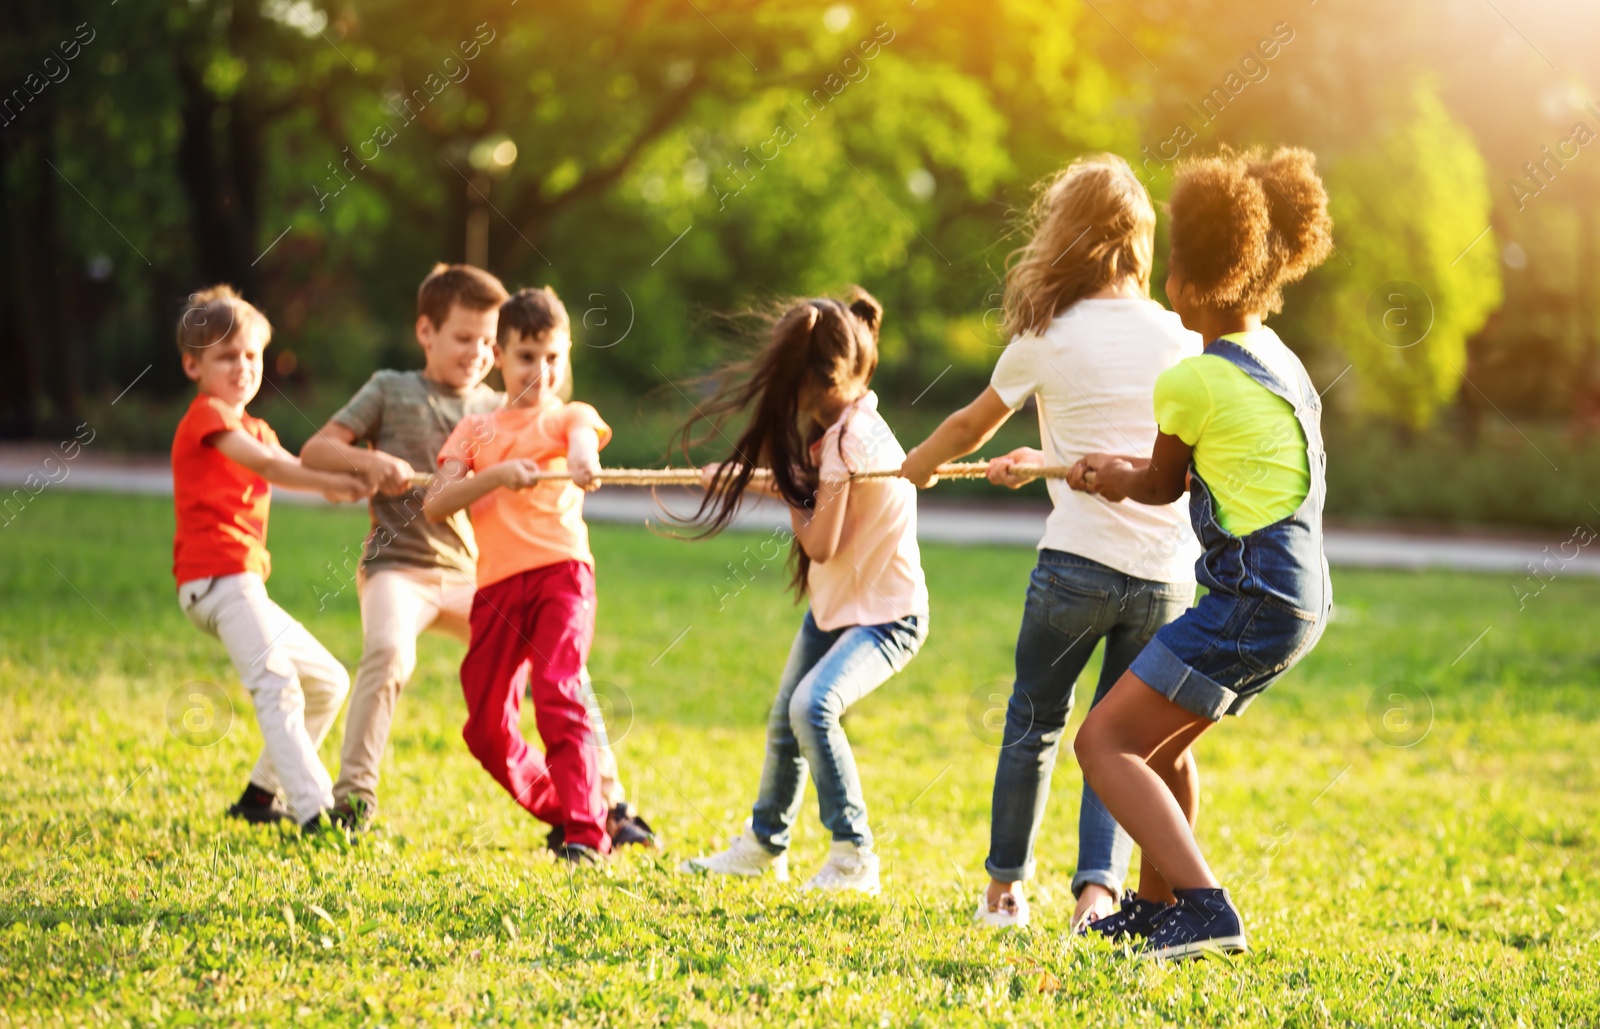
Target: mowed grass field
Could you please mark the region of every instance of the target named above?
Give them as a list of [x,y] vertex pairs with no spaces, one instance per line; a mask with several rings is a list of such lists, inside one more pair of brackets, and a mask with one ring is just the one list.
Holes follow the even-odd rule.
[[[758,785],[765,710],[798,620],[779,561],[761,567],[761,535],[731,535],[700,545],[662,539],[641,528],[595,527],[600,623],[592,663],[631,796],[665,838],[664,854],[625,853],[604,869],[571,873],[545,856],[543,828],[511,803],[464,749],[456,642],[425,636],[417,675],[401,702],[383,782],[381,827],[350,849],[224,820],[260,745],[248,700],[220,647],[181,616],[170,581],[170,502],[45,492],[0,531],[0,1024],[1040,1025],[1571,1026],[1600,1024],[1600,631],[1600,582],[1562,577],[1520,602],[1509,577],[1336,572],[1337,618],[1320,647],[1241,719],[1229,721],[1200,745],[1203,844],[1246,916],[1256,952],[1245,959],[1152,967],[1068,936],[1079,772],[1065,749],[1043,838],[1031,928],[993,935],[968,922],[982,883],[998,722],[1032,553],[1026,549],[925,547],[933,607],[931,641],[910,667],[848,716],[886,874],[878,900],[816,900],[797,891],[827,848],[808,793],[789,886],[681,877],[676,863],[736,833]],[[357,598],[343,566],[364,533],[364,511],[281,506],[273,513],[274,595],[353,669],[361,647]],[[215,711],[188,699],[214,683],[225,700]],[[335,766],[342,719],[322,753]]]

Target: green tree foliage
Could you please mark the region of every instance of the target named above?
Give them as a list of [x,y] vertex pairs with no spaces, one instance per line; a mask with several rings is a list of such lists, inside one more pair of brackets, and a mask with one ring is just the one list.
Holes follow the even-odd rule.
[[[1297,143],[1317,151],[1333,194],[1339,254],[1292,292],[1280,326],[1323,382],[1356,365],[1335,400],[1414,427],[1433,419],[1463,367],[1515,369],[1473,380],[1499,402],[1513,389],[1526,409],[1559,410],[1566,394],[1550,383],[1583,380],[1597,360],[1593,213],[1571,218],[1600,176],[1565,166],[1522,211],[1504,186],[1579,116],[1533,117],[1551,88],[1577,88],[1492,12],[1439,1],[1357,0],[1270,10],[1232,0],[939,0],[791,4],[648,0],[509,5],[500,0],[195,0],[113,5],[66,0],[0,8],[0,101],[0,179],[5,186],[0,263],[0,357],[15,374],[0,378],[0,434],[34,434],[139,380],[138,396],[175,396],[184,382],[170,353],[170,319],[188,291],[230,279],[265,308],[277,328],[268,392],[346,391],[376,365],[413,365],[413,289],[434,261],[477,256],[512,285],[551,283],[574,310],[581,376],[635,394],[705,368],[721,346],[705,315],[860,281],[886,302],[884,391],[945,402],[974,389],[998,353],[996,289],[1032,184],[1084,149],[1126,154],[1163,196],[1176,159],[1222,145]],[[1390,348],[1368,328],[1367,301],[1388,281],[1414,282],[1432,300],[1434,325],[1420,344]],[[1499,312],[1501,243],[1526,256]],[[49,58],[79,29],[91,36],[63,78]]]
[[1491,200],[1485,165],[1468,132],[1444,107],[1432,82],[1422,79],[1365,146],[1332,162],[1326,170],[1338,249],[1329,262],[1309,311],[1313,322],[1349,361],[1362,409],[1411,429],[1425,428],[1462,387],[1467,342],[1501,301],[1498,247],[1490,226]]

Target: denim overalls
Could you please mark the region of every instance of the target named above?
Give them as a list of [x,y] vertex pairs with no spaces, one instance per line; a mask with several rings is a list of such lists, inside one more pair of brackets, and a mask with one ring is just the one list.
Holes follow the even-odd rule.
[[[1333,601],[1322,535],[1326,458],[1320,427],[1321,399],[1299,361],[1295,361],[1299,390],[1293,390],[1244,347],[1223,338],[1208,345],[1204,353],[1228,360],[1265,388],[1292,405],[1304,436],[1310,480],[1308,495],[1291,515],[1241,537],[1224,530],[1215,517],[1218,499],[1247,486],[1254,469],[1250,460],[1229,483],[1207,484],[1191,465],[1190,520],[1204,551],[1196,567],[1197,581],[1209,591],[1194,608],[1161,629],[1129,669],[1140,679],[1189,711],[1214,720],[1241,712],[1252,699],[1296,663],[1321,638]],[[1256,452],[1265,457],[1281,446],[1299,446],[1299,440],[1264,437]]]

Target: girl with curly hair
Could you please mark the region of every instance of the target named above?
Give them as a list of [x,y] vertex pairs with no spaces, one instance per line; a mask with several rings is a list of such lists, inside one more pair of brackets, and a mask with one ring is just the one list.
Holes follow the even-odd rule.
[[1166,291],[1173,310],[1207,342],[1203,354],[1183,360],[1157,378],[1153,397],[1158,433],[1149,459],[1090,453],[1073,467],[1069,484],[1111,502],[1169,504],[1189,491],[1190,522],[1203,550],[1195,572],[1208,592],[1192,609],[1160,629],[1101,703],[1092,708],[1074,742],[1087,782],[1141,849],[1145,862],[1137,894],[1118,912],[1088,924],[1089,932],[1139,942],[1143,955],[1169,959],[1248,949],[1240,914],[1206,862],[1193,833],[1200,791],[1191,748],[1225,714],[1236,715],[1315,646],[1327,624],[1332,598],[1322,530],[1326,459],[1320,430],[1321,400],[1298,357],[1262,322],[1283,307],[1282,289],[1320,264],[1332,247],[1327,197],[1309,151],[1285,148],[1270,155],[1228,153],[1191,162],[1180,170],[1170,203],[1171,251]]

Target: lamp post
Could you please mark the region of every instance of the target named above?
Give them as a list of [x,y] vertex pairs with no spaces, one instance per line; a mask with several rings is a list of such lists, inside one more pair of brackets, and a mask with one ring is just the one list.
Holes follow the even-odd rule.
[[468,263],[481,268],[488,266],[490,216],[491,212],[489,197],[492,181],[503,178],[511,169],[517,157],[517,146],[505,133],[497,133],[481,139],[472,145],[468,153],[468,163],[472,169],[467,186],[467,214],[465,230],[465,258]]

